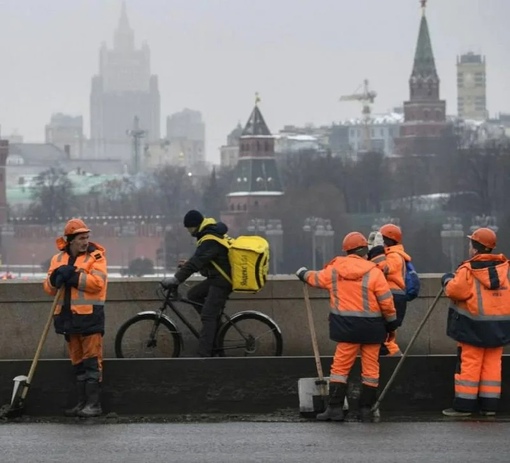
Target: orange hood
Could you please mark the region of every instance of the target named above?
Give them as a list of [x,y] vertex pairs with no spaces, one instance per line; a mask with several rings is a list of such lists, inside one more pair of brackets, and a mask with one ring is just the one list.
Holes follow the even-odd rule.
[[509,279],[508,281],[509,262],[503,254],[494,255],[490,254],[477,254],[463,265],[470,271],[475,279],[479,281],[481,285],[488,289],[497,289],[503,286],[508,287]]
[[391,252],[395,252],[399,254],[406,262],[410,262],[411,261],[411,257],[405,251],[403,245],[399,244],[393,246],[385,248],[385,253],[387,254]]
[[335,269],[339,277],[346,280],[359,280],[372,269],[376,267],[374,263],[353,254],[350,255],[338,257],[330,263]]

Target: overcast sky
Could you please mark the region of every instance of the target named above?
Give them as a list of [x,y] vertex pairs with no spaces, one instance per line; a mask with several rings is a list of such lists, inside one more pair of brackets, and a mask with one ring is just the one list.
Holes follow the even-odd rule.
[[[374,112],[385,112],[408,98],[408,79],[411,71],[421,12],[418,0],[127,0],[127,12],[138,45],[144,40],[150,45],[152,74],[158,74],[161,97],[162,134],[166,134],[165,117],[186,107],[201,111],[206,123],[208,160],[218,161],[218,149],[239,120],[244,125],[253,106],[255,91],[259,92],[262,100],[260,106],[270,130],[275,134],[286,124],[325,124],[360,115],[362,107],[356,102],[338,102],[339,95],[353,93],[366,77],[377,94]],[[4,137],[16,131],[28,141],[44,141],[44,128],[54,111],[83,116],[86,136],[89,132],[89,101],[91,77],[98,72],[99,46],[104,40],[111,48],[122,0],[0,0],[0,123]],[[441,85],[441,96],[446,99],[448,114],[456,114],[456,55],[471,50],[487,55],[488,108],[491,115],[510,110],[510,26],[510,0],[428,0],[427,16]]]

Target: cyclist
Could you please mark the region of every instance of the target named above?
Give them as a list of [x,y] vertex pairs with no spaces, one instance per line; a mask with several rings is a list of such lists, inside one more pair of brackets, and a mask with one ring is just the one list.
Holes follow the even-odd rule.
[[211,357],[212,355],[218,322],[232,289],[231,285],[214,266],[213,262],[221,268],[227,275],[231,276],[231,268],[228,257],[228,248],[213,239],[208,239],[208,235],[214,235],[221,238],[227,233],[228,227],[223,223],[211,218],[205,218],[198,210],[190,210],[185,214],[183,223],[188,232],[197,239],[197,248],[193,256],[188,260],[182,263],[174,276],[162,280],[161,284],[168,289],[175,288],[186,280],[195,272],[199,272],[207,278],[194,286],[187,292],[188,299],[201,305],[195,305],[196,310],[200,313],[202,325],[199,338],[198,356],[203,357]]

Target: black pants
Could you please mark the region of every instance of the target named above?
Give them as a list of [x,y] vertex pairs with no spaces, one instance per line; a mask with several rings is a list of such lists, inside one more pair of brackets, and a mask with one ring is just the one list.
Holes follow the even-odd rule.
[[230,285],[211,279],[207,279],[198,283],[189,290],[187,295],[190,300],[204,305],[195,307],[201,316],[202,328],[200,332],[199,341],[198,355],[202,357],[212,357],[214,344],[219,320],[229,296],[232,290]]

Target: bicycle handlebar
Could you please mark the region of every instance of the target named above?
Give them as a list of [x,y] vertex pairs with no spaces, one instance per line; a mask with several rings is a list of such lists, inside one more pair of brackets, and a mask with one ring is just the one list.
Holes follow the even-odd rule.
[[183,298],[181,294],[180,294],[178,290],[178,286],[174,286],[166,287],[162,285],[162,282],[160,282],[160,286],[156,291],[159,297],[163,298],[164,299],[168,299],[174,301],[178,301],[182,299]]

